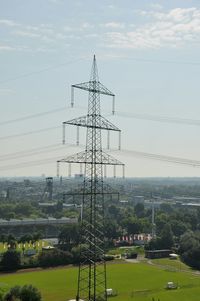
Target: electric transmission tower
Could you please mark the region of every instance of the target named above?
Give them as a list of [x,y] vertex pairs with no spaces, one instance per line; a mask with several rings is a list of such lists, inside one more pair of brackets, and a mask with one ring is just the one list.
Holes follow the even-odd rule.
[[53,197],[53,177],[47,177],[46,180],[46,185],[41,199],[44,201],[44,199],[47,199],[48,201],[52,201]]
[[152,207],[152,238],[155,239],[156,237],[156,231],[155,216],[155,203],[154,205],[155,201],[154,197],[155,196],[151,195]]
[[93,301],[103,301],[107,300],[106,287],[106,267],[104,247],[104,219],[105,195],[111,193],[111,190],[105,185],[103,180],[106,175],[105,165],[114,165],[114,176],[116,171],[116,164],[122,167],[124,177],[124,164],[114,158],[103,151],[102,146],[101,130],[108,130],[108,141],[107,146],[109,149],[109,135],[110,131],[114,131],[119,132],[119,150],[120,148],[120,130],[105,118],[101,116],[100,103],[100,94],[113,96],[113,102],[112,111],[114,115],[114,94],[99,82],[96,60],[94,55],[91,74],[90,81],[79,84],[72,85],[72,94],[71,105],[74,106],[74,88],[85,90],[89,92],[88,105],[88,111],[87,115],[63,123],[63,143],[65,143],[65,125],[77,125],[77,144],[79,144],[79,127],[87,127],[86,143],[86,147],[85,151],[76,154],[57,161],[59,173],[59,162],[69,163],[71,172],[71,163],[79,163],[81,166],[84,165],[84,173],[83,188],[80,193],[82,200],[82,209],[80,231],[80,255],[78,281],[76,300]]

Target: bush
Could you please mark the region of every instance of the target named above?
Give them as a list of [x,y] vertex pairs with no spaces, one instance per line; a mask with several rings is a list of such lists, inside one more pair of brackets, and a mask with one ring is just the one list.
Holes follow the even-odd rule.
[[104,257],[105,261],[109,261],[114,260],[115,256],[113,255],[105,255]]
[[14,287],[10,289],[10,291],[4,296],[3,300],[6,301],[13,301],[17,300],[24,301],[41,301],[41,295],[37,288],[36,288],[31,285],[24,285],[23,287],[17,286]]
[[73,257],[71,253],[66,251],[63,251],[58,249],[54,249],[54,250],[43,251],[39,254],[38,259],[39,265],[43,267],[48,267],[52,266],[65,265],[72,263],[73,259],[71,258]]
[[132,251],[133,252],[128,252],[127,255],[127,259],[136,259],[138,255],[136,252]]
[[20,261],[21,263],[20,257],[20,253],[15,250],[11,249],[10,249],[4,253],[3,254],[1,262],[2,269],[5,271],[12,271],[17,270],[20,266]]

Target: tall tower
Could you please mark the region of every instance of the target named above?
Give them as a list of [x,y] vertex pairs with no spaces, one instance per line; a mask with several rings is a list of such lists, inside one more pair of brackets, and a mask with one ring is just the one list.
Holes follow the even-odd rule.
[[[64,130],[66,124],[71,125],[76,125],[79,132],[79,127],[86,127],[87,131],[86,140],[86,147],[84,151],[57,161],[58,167],[58,171],[60,162],[69,163],[71,168],[71,163],[75,163],[84,164],[84,174],[83,189],[81,193],[82,199],[82,206],[80,238],[80,259],[79,266],[78,283],[76,300],[93,301],[107,301],[106,288],[106,269],[104,245],[104,199],[106,194],[110,194],[112,190],[105,185],[103,180],[106,172],[104,166],[113,164],[115,173],[116,164],[122,166],[124,176],[124,164],[114,158],[103,151],[101,133],[102,130],[113,131],[119,132],[119,150],[120,148],[120,130],[101,115],[100,104],[100,94],[113,96],[113,106],[112,110],[114,115],[114,94],[110,91],[99,81],[95,55],[93,61],[90,81],[79,84],[72,85],[72,98],[71,105],[74,106],[74,88],[85,90],[89,92],[88,105],[88,111],[87,115],[63,123]],[[62,141],[65,142],[65,130]],[[77,136],[77,145],[79,142],[79,134]]]
[[152,238],[155,239],[156,237],[156,231],[155,216],[155,212],[154,199],[153,195],[151,196],[152,202]]
[[47,177],[46,180],[46,185],[41,199],[44,201],[46,198],[48,201],[52,201],[53,197],[53,177]]

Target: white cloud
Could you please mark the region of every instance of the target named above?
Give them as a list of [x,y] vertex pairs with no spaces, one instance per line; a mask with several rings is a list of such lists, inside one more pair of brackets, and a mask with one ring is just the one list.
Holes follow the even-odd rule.
[[15,35],[20,36],[32,38],[37,38],[42,36],[38,33],[35,33],[30,31],[22,30],[17,30],[13,32]]
[[90,33],[92,34],[88,34],[84,35],[84,37],[89,38],[95,38],[99,37],[99,35],[95,33]]
[[19,25],[19,24],[12,20],[8,19],[0,19],[0,25],[2,25],[10,27],[14,27]]
[[38,39],[41,41],[49,43],[50,42],[55,42],[57,38],[57,40],[64,39],[64,35],[61,33],[57,32],[53,29],[51,25],[47,24],[42,24],[37,26],[27,25],[22,25],[21,23],[20,28],[19,26],[17,30],[12,31],[12,34],[18,36],[31,39]]
[[78,24],[80,25],[76,24],[76,26],[68,26],[68,25],[63,27],[63,30],[67,32],[75,32],[86,31],[91,29],[94,28],[94,25],[87,22],[83,22],[83,23]]
[[69,32],[73,31],[75,29],[73,27],[69,26],[64,26],[63,29],[64,31]]
[[88,29],[93,28],[93,25],[89,24],[91,23],[85,22],[80,25],[80,29]]
[[0,45],[0,51],[11,51],[16,50],[16,48],[11,46],[5,45]]
[[114,9],[115,7],[115,5],[111,4],[107,6],[109,9]]
[[61,0],[48,0],[49,2],[55,4],[60,4],[64,2]]
[[121,29],[125,27],[124,23],[114,22],[108,22],[110,23],[101,24],[102,27],[109,28],[117,29],[117,28]]
[[15,93],[14,90],[5,88],[0,88],[0,95],[4,95],[2,96],[7,95],[14,94]]
[[200,10],[196,8],[192,7],[193,8],[176,8],[171,10],[167,12],[149,11],[138,11],[139,14],[144,17],[149,16],[151,17],[152,21],[140,26],[135,26],[132,30],[124,32],[117,31],[113,32],[106,32],[106,38],[108,47],[127,48],[138,49],[153,48],[170,47],[172,48],[176,47],[180,47],[184,45],[189,41],[194,41],[200,38]]
[[150,6],[151,8],[156,10],[160,10],[164,7],[160,4],[158,3],[151,3]]

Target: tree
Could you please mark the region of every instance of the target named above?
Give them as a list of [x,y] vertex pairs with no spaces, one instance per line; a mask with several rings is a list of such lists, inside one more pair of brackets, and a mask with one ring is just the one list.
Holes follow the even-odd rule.
[[144,217],[145,213],[144,208],[144,204],[142,203],[137,203],[134,207],[134,209],[135,213],[138,218],[143,217]]
[[188,230],[186,229],[190,229],[190,225],[183,222],[179,220],[175,219],[172,219],[174,220],[170,220],[172,221],[170,222],[172,230],[175,236],[179,238],[182,235]]
[[106,219],[104,227],[105,229],[105,237],[110,240],[113,239],[114,239],[120,236],[121,234],[119,230],[119,228],[116,222],[112,219]]
[[172,205],[168,203],[161,203],[160,206],[160,210],[166,213],[171,213],[173,210]]
[[25,301],[41,301],[41,295],[37,288],[36,288],[31,285],[25,285],[21,287],[20,286],[16,286],[10,289],[8,293],[4,296],[4,301],[18,301],[16,300]]
[[29,216],[33,213],[34,209],[31,205],[30,203],[26,202],[21,202],[17,204],[15,208],[15,213],[19,215],[20,213],[23,217],[24,216],[28,217]]
[[16,249],[16,239],[11,233],[9,236],[8,234],[7,241],[8,246],[9,244],[9,249]]
[[41,238],[41,233],[40,232],[37,232],[33,233],[31,241],[31,244],[35,246],[33,247],[36,248],[36,242],[40,240]]
[[60,248],[68,250],[70,250],[73,246],[78,244],[79,232],[79,230],[78,225],[69,224],[64,227],[63,228],[59,234],[58,237],[58,241]]
[[148,250],[165,249],[171,249],[174,244],[173,234],[171,228],[172,227],[168,224],[166,224],[163,229],[161,233],[160,237],[156,237],[156,239],[152,239],[145,248]]
[[37,288],[36,288],[31,285],[26,285],[21,288],[20,296],[20,300],[23,301],[40,301],[41,299],[41,295]]
[[71,253],[67,251],[63,251],[58,249],[55,249],[51,250],[43,251],[39,254],[38,259],[40,266],[47,267],[51,266],[66,265],[72,263],[72,255]]
[[180,244],[179,253],[180,251],[181,258],[185,263],[194,268],[200,269],[200,233],[198,232],[195,233],[191,231],[187,231],[186,233],[182,235],[180,240]]
[[7,242],[7,236],[5,234],[1,234],[0,236],[0,240],[3,244]]
[[20,253],[15,250],[11,249],[10,249],[4,253],[3,254],[1,262],[2,267],[4,271],[18,270],[17,269],[19,268],[20,264]]
[[125,228],[127,232],[127,234],[135,234],[140,233],[141,229],[141,225],[140,220],[134,217],[130,217],[132,218],[128,218],[124,220],[123,221],[123,225]]
[[170,224],[166,224],[163,229],[161,233],[161,237],[160,241],[161,245],[161,248],[165,249],[169,249],[174,245],[173,232],[172,232]]
[[17,299],[17,300],[20,299],[20,288],[21,290],[20,286],[15,286],[11,288],[4,297],[4,300],[7,301],[13,301]]

